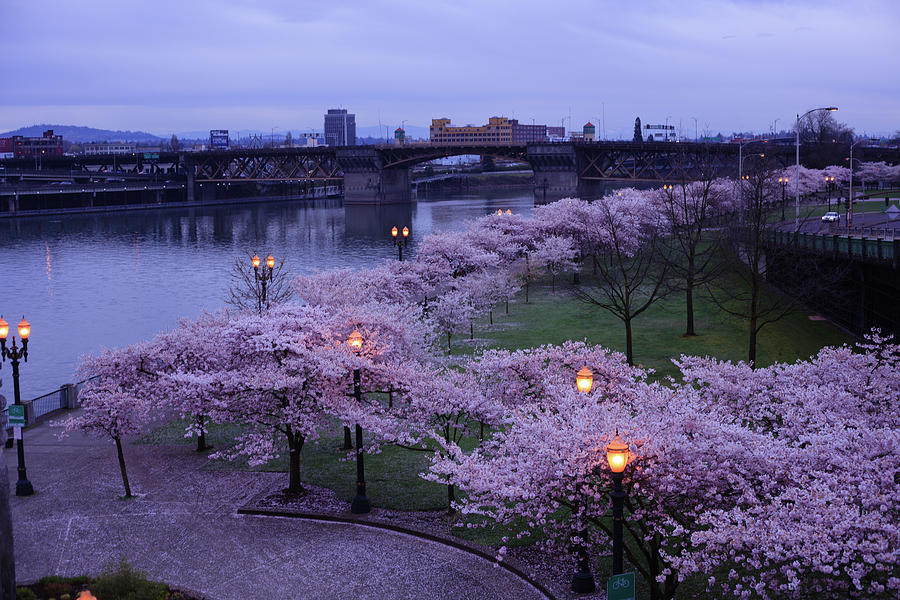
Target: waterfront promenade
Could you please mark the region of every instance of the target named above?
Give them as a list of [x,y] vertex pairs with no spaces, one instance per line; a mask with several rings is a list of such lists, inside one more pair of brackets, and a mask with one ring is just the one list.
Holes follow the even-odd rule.
[[[55,429],[44,423],[25,432],[28,475],[36,490],[34,497],[11,497],[17,577],[20,584],[48,575],[97,574],[105,564],[124,558],[154,579],[216,600],[305,598],[309,599],[356,598],[360,599],[441,598],[472,599],[515,598],[524,600],[543,598],[541,593],[511,573],[476,555],[436,542],[400,533],[360,525],[287,518],[237,515],[236,510],[260,491],[270,489],[286,477],[281,473],[258,473],[204,470],[207,458],[192,451],[190,446],[126,445],[125,451],[134,498],[125,502],[113,442],[77,433],[58,441]],[[3,450],[13,488],[15,481],[15,450]]]

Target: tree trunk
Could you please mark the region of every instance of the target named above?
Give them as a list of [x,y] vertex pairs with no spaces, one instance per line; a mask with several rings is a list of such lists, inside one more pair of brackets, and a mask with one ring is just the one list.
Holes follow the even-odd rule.
[[197,415],[196,420],[198,426],[197,447],[197,452],[201,452],[206,450],[211,447],[206,444],[205,429],[205,424],[204,419],[202,415]]
[[470,321],[470,340],[473,340],[474,338],[474,323]]
[[447,484],[448,496],[448,511],[453,514],[455,511],[453,504],[455,500],[455,488],[453,484]]
[[627,362],[630,366],[634,366],[633,357],[632,332],[632,328],[631,317],[624,320],[626,332],[626,354]]
[[509,301],[508,296],[505,301],[505,313],[508,314],[509,314]]
[[489,323],[492,327],[493,323],[493,312],[492,307],[489,311]]
[[686,289],[686,313],[687,323],[685,336],[695,336],[694,308],[693,293],[693,283],[692,278],[688,278]]
[[114,440],[116,444],[118,460],[125,490],[125,498],[131,498],[132,496],[131,490],[127,474],[123,451],[120,436],[114,436]]
[[342,448],[344,450],[348,450],[353,448],[350,429],[347,425],[343,427],[344,436],[344,440]]
[[551,277],[551,285],[552,293],[555,293],[555,274],[552,274]]
[[289,483],[287,491],[291,493],[296,493],[302,491],[301,478],[301,452],[303,444],[303,439],[301,435],[289,433],[287,436],[289,448]]
[[751,285],[751,302],[749,320],[749,325],[750,329],[749,336],[749,342],[748,359],[751,364],[751,368],[756,369],[757,340],[758,306],[759,287],[755,277]]
[[451,342],[451,334],[448,330],[447,336],[448,344],[448,353],[452,353]]
[[525,300],[526,304],[529,303],[529,280],[530,279],[526,278],[525,283]]

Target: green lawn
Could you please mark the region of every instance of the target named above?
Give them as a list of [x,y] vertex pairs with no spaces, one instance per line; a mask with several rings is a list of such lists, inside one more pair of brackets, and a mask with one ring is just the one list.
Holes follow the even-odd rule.
[[[583,340],[624,352],[625,348],[624,324],[610,313],[577,300],[566,289],[552,293],[547,285],[531,294],[529,303],[525,304],[521,295],[510,306],[510,315],[504,314],[502,305],[494,314],[494,328],[482,323],[476,326],[475,336],[491,348],[519,349],[549,343],[559,344],[566,340]],[[679,294],[668,297],[650,308],[633,322],[633,343],[635,362],[655,370],[658,377],[678,374],[670,358],[683,354],[709,356],[735,361],[748,359],[748,327],[742,320],[723,314],[706,296],[695,297],[695,337],[684,337],[685,325],[684,296]],[[826,345],[838,345],[853,341],[852,337],[826,321],[811,321],[807,312],[797,312],[774,324],[764,328],[759,336],[758,363],[764,365],[807,358]],[[471,352],[472,345],[458,338],[454,345],[454,353]]]

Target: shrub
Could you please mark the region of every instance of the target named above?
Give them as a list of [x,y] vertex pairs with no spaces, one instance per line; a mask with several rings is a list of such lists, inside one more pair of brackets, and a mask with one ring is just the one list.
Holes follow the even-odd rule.
[[102,574],[91,586],[92,593],[100,600],[165,600],[168,596],[168,590],[166,585],[148,581],[144,573],[132,568],[128,562],[123,559],[117,564],[106,565]]
[[38,598],[34,591],[29,588],[24,587],[20,587],[16,589],[16,600],[38,600]]

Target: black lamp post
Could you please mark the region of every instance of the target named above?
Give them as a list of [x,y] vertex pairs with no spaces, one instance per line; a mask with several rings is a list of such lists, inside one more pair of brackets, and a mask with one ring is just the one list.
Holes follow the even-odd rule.
[[398,247],[398,257],[400,261],[402,261],[403,253],[403,248],[408,242],[408,237],[410,232],[408,227],[404,226],[402,230],[402,238],[399,234],[397,227],[392,227],[391,232],[394,244]]
[[781,183],[782,189],[782,197],[781,201],[782,215],[781,217],[783,222],[785,219],[785,189],[788,182],[789,178],[785,176],[778,178],[779,183]]
[[[364,514],[370,512],[371,505],[366,493],[366,485],[364,477],[364,457],[362,445],[362,430],[358,422],[355,426],[356,450],[357,482],[357,492],[351,503],[351,513],[356,514]],[[362,335],[355,329],[348,339],[348,344],[358,356],[362,348]],[[361,377],[359,368],[355,368],[353,372],[354,395],[357,405],[361,404]]]
[[252,265],[254,270],[254,274],[256,282],[261,285],[261,294],[258,294],[258,313],[261,313],[264,305],[268,309],[267,292],[267,283],[272,281],[275,262],[274,257],[270,254],[266,259],[265,263],[261,268],[260,263],[260,259],[258,255],[254,255],[251,260]]
[[[826,176],[825,178],[828,195],[828,209],[830,212],[831,206],[831,200],[833,191],[835,186],[834,182],[835,178],[832,176]],[[839,200],[837,203],[837,207],[839,210]]]
[[626,497],[622,484],[624,470],[627,465],[629,456],[629,448],[616,433],[615,437],[606,448],[607,461],[610,468],[613,482],[613,489],[611,493],[613,508],[613,556],[612,575],[618,575],[624,572],[623,545],[624,501]]
[[[30,325],[24,318],[18,325],[18,331],[22,344],[21,348],[17,348],[15,336],[13,336],[11,347],[7,348],[6,341],[9,330],[9,324],[0,316],[0,355],[3,361],[8,357],[11,361],[14,387],[14,404],[21,405],[19,377],[19,360],[27,361],[27,349],[30,332]],[[16,485],[16,496],[28,496],[34,493],[33,486],[27,478],[25,463],[23,439],[20,435],[17,440],[18,472],[18,479]]]
[[[583,540],[582,544],[576,549],[578,556],[578,563],[571,582],[571,591],[578,593],[589,593],[595,591],[596,587],[593,575],[591,571],[589,555],[586,547],[588,534],[587,531],[583,531],[580,536]],[[589,393],[592,387],[593,381],[593,374],[585,364],[576,374],[576,386],[579,391],[585,394]]]

